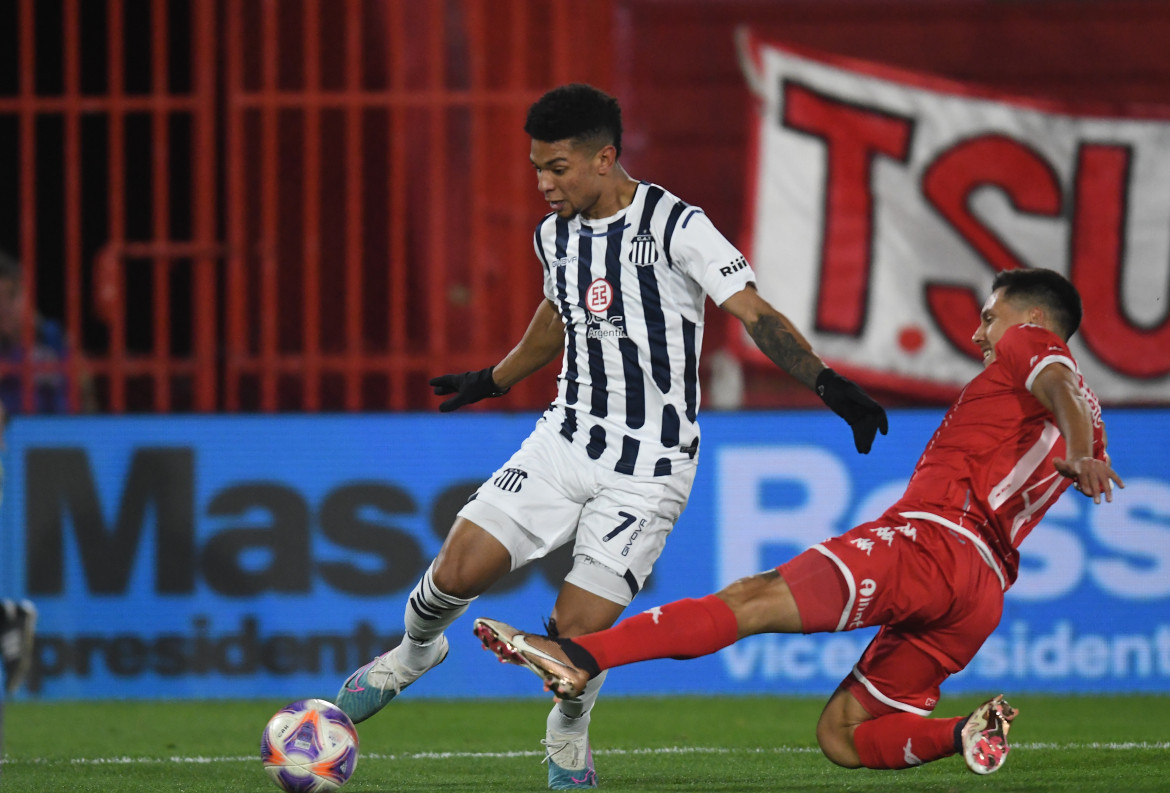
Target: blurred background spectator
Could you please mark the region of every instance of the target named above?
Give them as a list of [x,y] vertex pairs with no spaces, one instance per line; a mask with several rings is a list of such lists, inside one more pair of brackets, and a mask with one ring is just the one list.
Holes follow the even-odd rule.
[[80,385],[80,403],[76,409],[71,405],[67,374],[62,366],[33,370],[32,404],[26,406],[22,379],[18,371],[18,366],[28,360],[36,364],[64,364],[74,353],[60,323],[42,316],[33,309],[32,345],[25,347],[25,316],[29,311],[20,264],[12,257],[0,250],[0,362],[10,365],[0,378],[0,432],[12,416],[24,413],[60,414],[79,411],[89,413],[97,411],[90,377],[82,371]]

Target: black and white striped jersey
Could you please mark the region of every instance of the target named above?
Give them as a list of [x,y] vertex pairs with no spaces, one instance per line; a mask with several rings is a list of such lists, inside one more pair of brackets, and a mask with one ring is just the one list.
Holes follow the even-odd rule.
[[756,278],[743,255],[717,230],[704,213],[656,185],[641,182],[629,207],[609,218],[597,219],[545,217],[535,230],[535,249],[543,265],[545,296],[557,306],[566,327],[566,344],[557,395],[544,417],[559,425],[561,434],[591,458],[624,474],[665,475],[692,464],[698,446],[699,360],[704,324],[704,300],[708,294],[718,305]]

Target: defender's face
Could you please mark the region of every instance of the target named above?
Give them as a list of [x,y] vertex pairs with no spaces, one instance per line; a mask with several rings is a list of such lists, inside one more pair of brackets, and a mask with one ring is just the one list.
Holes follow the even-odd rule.
[[538,141],[534,139],[531,144],[530,159],[536,171],[539,191],[557,216],[564,219],[570,219],[581,212],[587,217],[601,195],[602,182],[598,167],[598,152],[593,152],[566,139],[553,142]]
[[985,368],[995,360],[995,346],[1008,328],[1022,324],[1038,322],[1037,308],[1019,308],[1003,298],[1004,287],[993,292],[987,299],[981,312],[979,325],[971,340],[981,349]]

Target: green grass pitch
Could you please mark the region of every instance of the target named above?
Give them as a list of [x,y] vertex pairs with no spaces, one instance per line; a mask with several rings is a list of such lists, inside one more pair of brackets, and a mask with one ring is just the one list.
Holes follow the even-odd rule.
[[[1170,697],[1057,697],[1016,695],[1010,699],[1022,712],[1012,732],[1013,753],[1002,771],[986,778],[970,774],[957,757],[903,772],[847,770],[832,766],[815,748],[813,730],[822,702],[810,699],[752,698],[601,698],[591,732],[602,789],[614,791],[770,791],[1170,791]],[[271,793],[278,790],[267,778],[257,757],[258,739],[267,718],[285,703],[272,701],[9,703],[6,721],[6,761],[0,781],[4,793],[87,792]],[[539,744],[549,700],[445,701],[404,698],[359,727],[362,744],[357,770],[344,793],[538,791],[546,789]],[[980,699],[956,696],[943,701],[940,717],[969,711]]]

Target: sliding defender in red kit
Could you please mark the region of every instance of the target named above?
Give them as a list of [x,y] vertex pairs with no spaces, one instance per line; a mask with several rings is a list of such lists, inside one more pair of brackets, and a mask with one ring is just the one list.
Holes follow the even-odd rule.
[[745,637],[762,633],[816,633],[882,626],[855,666],[830,698],[817,725],[818,743],[828,759],[842,766],[890,769],[914,766],[960,753],[971,770],[982,775],[998,770],[1008,755],[1008,730],[1017,711],[999,694],[965,717],[930,719],[945,678],[965,668],[1001,619],[1004,593],[1018,576],[1019,545],[1070,484],[1096,503],[1112,500],[1113,485],[1125,486],[1110,464],[1099,403],[1082,379],[1067,343],[1082,319],[1081,300],[1072,283],[1054,271],[1027,268],[998,274],[972,340],[983,352],[985,369],[964,388],[923,452],[902,498],[877,519],[813,546],[778,568],[736,581],[716,594],[659,606],[599,632],[562,640],[526,633],[491,619],[476,620],[475,634],[503,660],[528,666],[561,698],[571,698],[604,669],[655,658],[691,658],[710,654]]

